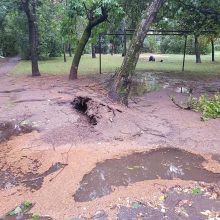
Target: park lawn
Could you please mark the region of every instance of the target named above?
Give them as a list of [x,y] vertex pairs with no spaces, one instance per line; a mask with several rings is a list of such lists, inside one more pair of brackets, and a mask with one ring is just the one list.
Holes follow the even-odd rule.
[[[170,72],[181,72],[183,55],[170,54],[160,55],[156,55],[156,62],[148,62],[149,54],[142,54],[137,66],[137,71],[141,71]],[[213,63],[210,55],[205,55],[201,56],[202,60],[202,64],[195,64],[195,55],[187,55],[186,57],[185,72],[188,74],[198,75],[196,74],[205,75],[220,75],[220,52],[216,52],[216,61]],[[39,67],[42,74],[68,74],[71,66],[72,58],[68,57],[66,63],[63,62],[63,58],[59,57],[44,61],[39,61]],[[81,61],[79,69],[79,75],[94,74],[99,73],[99,57],[92,59],[90,55],[83,55]],[[123,60],[123,58],[119,55],[102,55],[102,73],[114,73],[117,68],[119,68]],[[13,74],[31,74],[31,65],[29,61],[20,61],[12,71]],[[164,62],[159,62],[162,58]]]

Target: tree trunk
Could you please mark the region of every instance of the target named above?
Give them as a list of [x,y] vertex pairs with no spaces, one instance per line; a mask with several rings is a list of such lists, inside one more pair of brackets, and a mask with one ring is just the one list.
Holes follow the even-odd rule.
[[211,39],[212,51],[212,62],[215,62],[215,52],[214,41],[215,40]]
[[96,52],[95,45],[93,44],[91,44],[92,54],[92,58],[96,58]]
[[[22,3],[28,20],[29,34],[29,39],[31,54],[32,71],[32,75],[33,77],[38,76],[40,76],[40,73],[38,65],[38,27],[36,13],[36,0],[32,0],[32,4],[30,5],[29,6],[29,1],[23,1]],[[32,7],[32,8],[29,7],[33,6]]]
[[108,16],[108,12],[106,8],[105,7],[101,7],[102,14],[100,16],[93,18],[90,19],[79,42],[76,49],[70,71],[69,78],[71,80],[73,80],[77,79],[78,69],[79,64],[85,47],[91,35],[92,29],[101,23],[107,20]]
[[40,73],[38,65],[38,54],[37,50],[38,46],[38,36],[37,32],[38,34],[37,28],[35,24],[31,22],[29,22],[29,33],[30,31],[29,38],[31,51],[31,55],[32,71],[32,75],[33,77],[38,76],[40,76]]
[[196,34],[195,37],[195,51],[196,59],[196,63],[201,63],[200,47],[199,44],[199,38]]
[[69,43],[68,52],[69,50],[69,57],[72,57],[72,50],[71,43]]
[[71,80],[77,79],[78,65],[79,67],[80,60],[83,53],[85,47],[91,35],[91,29],[88,24],[81,38],[75,51],[75,52],[71,68],[69,78]]
[[135,70],[143,44],[144,40],[149,29],[151,25],[156,17],[157,13],[162,5],[163,1],[165,0],[154,0],[146,11],[144,12],[143,17],[133,36],[132,41],[120,69],[115,75],[113,84],[109,95],[113,100],[122,102],[123,104],[128,105],[128,99],[130,91],[131,86],[132,78],[135,72]]
[[63,47],[63,53],[64,57],[62,58],[64,58],[64,62],[68,61],[66,59],[66,46],[64,42]]

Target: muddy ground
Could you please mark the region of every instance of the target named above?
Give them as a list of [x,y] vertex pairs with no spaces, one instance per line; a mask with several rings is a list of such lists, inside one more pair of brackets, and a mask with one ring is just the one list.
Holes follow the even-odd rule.
[[[140,89],[135,87],[133,94],[140,94],[131,98],[128,108],[112,102],[108,97],[107,91],[109,75],[82,77],[78,81],[69,82],[65,76],[43,76],[39,78],[33,78],[29,76],[13,76],[9,74],[10,69],[16,64],[16,59],[12,59],[0,64],[0,177],[0,217],[25,201],[31,201],[34,205],[29,213],[37,213],[41,216],[48,216],[53,219],[194,219],[209,219],[219,217],[220,203],[219,183],[220,179],[220,119],[201,122],[199,113],[179,109],[170,101],[170,96],[175,96],[180,103],[186,100],[190,91],[196,96],[206,93],[211,95],[220,90],[220,78],[216,77],[204,78],[194,78],[183,76],[164,74],[156,74],[143,73],[142,81],[145,87]],[[86,104],[80,101],[76,111],[76,97],[88,97]]]

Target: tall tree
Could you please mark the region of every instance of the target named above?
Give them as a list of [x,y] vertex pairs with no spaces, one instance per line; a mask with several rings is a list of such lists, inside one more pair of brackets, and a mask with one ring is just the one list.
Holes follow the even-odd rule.
[[31,54],[32,72],[32,76],[40,76],[40,73],[38,65],[38,26],[36,10],[37,4],[37,0],[20,0],[24,11],[27,17],[29,30],[29,39]]
[[142,49],[144,40],[149,29],[151,25],[155,19],[158,12],[164,1],[165,0],[153,0],[151,4],[148,9],[144,12],[143,16],[135,32],[131,43],[127,53],[125,57],[121,67],[119,71],[117,71],[115,75],[113,84],[110,93],[111,98],[115,99],[113,100],[121,101],[123,104],[128,105],[128,98],[130,90],[133,74],[134,76],[136,66],[138,61],[141,50]]

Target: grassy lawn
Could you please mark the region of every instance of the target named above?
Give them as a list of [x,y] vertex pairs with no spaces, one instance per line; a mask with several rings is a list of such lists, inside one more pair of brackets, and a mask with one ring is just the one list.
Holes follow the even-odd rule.
[[[148,62],[149,54],[141,54],[137,67],[137,71],[144,71],[167,72],[181,72],[183,55],[166,54],[164,55],[156,55],[156,62]],[[195,56],[191,55],[187,55],[186,58],[185,71],[190,74],[213,75],[220,75],[220,52],[216,52],[216,62],[212,63],[210,55],[202,55],[202,64],[195,64]],[[68,57],[66,63],[63,62],[63,58],[62,57],[44,61],[39,62],[41,74],[68,74],[70,69],[72,58]],[[79,72],[80,75],[90,74],[94,74],[99,73],[99,58],[93,59],[92,60],[91,55],[83,55],[80,65]],[[116,68],[120,67],[123,59],[120,55],[102,55],[102,71],[106,73],[115,72]],[[31,66],[29,61],[20,61],[12,71],[13,74],[30,74],[31,70]],[[164,62],[159,62],[162,58]]]

